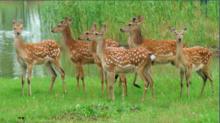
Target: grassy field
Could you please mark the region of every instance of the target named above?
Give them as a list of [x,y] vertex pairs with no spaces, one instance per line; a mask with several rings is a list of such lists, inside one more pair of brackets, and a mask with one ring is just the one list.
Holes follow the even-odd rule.
[[179,80],[178,71],[170,65],[162,65],[164,66],[157,65],[153,67],[153,78],[155,82],[156,100],[151,99],[150,91],[148,91],[147,97],[144,103],[141,102],[141,98],[143,90],[143,85],[142,81],[138,80],[138,83],[142,86],[141,90],[132,86],[131,82],[133,78],[133,75],[128,75],[128,95],[123,102],[121,96],[121,90],[117,83],[115,86],[116,102],[109,102],[106,98],[101,96],[100,80],[99,80],[98,76],[86,76],[87,92],[85,95],[82,90],[78,91],[76,88],[76,83],[75,78],[68,76],[66,80],[68,87],[68,93],[64,95],[62,92],[61,79],[59,78],[56,82],[55,87],[52,94],[49,94],[48,90],[50,78],[33,78],[32,88],[33,96],[29,97],[27,95],[22,97],[20,94],[20,80],[9,78],[0,78],[0,123],[6,123],[21,122],[23,121],[17,117],[23,117],[27,123],[50,123],[58,122],[56,123],[87,122],[109,122],[122,123],[120,122],[132,123],[136,122],[143,123],[149,122],[164,123],[215,123],[219,122],[218,115],[219,117],[219,74],[218,63],[218,59],[214,59],[212,66],[212,75],[214,80],[215,92],[214,96],[211,96],[210,84],[208,82],[207,84],[204,95],[199,97],[202,81],[194,72],[192,79],[191,94],[188,99],[186,95],[186,88],[184,88],[184,95],[181,99],[179,96]]

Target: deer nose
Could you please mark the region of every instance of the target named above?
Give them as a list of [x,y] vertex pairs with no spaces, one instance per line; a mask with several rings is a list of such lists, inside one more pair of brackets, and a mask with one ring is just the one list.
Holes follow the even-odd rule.
[[54,30],[51,30],[52,33],[54,33]]
[[15,33],[18,35],[20,35],[20,32]]
[[181,38],[179,38],[178,41],[181,42]]

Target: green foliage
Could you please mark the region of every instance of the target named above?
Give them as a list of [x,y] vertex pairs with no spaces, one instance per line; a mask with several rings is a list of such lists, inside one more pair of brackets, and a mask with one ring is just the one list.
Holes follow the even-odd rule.
[[[50,1],[46,2],[42,2],[40,11],[42,22],[44,26],[43,31],[46,32],[50,32],[50,26],[54,26],[65,17],[68,16],[72,17],[74,21],[73,20],[72,28],[75,39],[82,33],[91,27],[94,22],[98,23],[98,25],[102,25],[105,22],[108,26],[108,30],[107,37],[109,37],[118,40],[122,43],[127,43],[127,36],[119,31],[119,28],[123,27],[133,16],[142,15],[145,17],[145,23],[142,25],[143,33],[146,38],[157,39],[172,39],[174,38],[168,30],[168,26],[173,26],[179,28],[188,27],[189,30],[185,36],[186,43],[190,46],[197,45],[202,45],[212,47],[217,47],[218,35],[218,21],[219,17],[218,6],[218,1],[209,1],[207,5],[203,5],[198,1],[184,2],[186,1],[54,1]],[[205,13],[207,7],[207,18]]]

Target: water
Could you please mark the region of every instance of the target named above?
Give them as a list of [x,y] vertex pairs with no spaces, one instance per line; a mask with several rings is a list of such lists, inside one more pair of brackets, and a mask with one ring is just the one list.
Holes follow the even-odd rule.
[[[9,76],[18,77],[20,74],[20,67],[17,61],[16,56],[14,44],[14,35],[12,31],[12,20],[16,18],[16,19],[20,19],[23,20],[24,26],[25,27],[23,32],[22,35],[24,38],[26,42],[37,42],[41,41],[41,25],[40,18],[38,10],[39,8],[38,4],[33,4],[36,2],[32,1],[29,2],[25,1],[21,1],[17,2],[0,2],[0,22],[2,22],[0,26],[0,76]],[[44,75],[43,68],[40,66],[35,66],[33,73],[37,76],[42,76]]]

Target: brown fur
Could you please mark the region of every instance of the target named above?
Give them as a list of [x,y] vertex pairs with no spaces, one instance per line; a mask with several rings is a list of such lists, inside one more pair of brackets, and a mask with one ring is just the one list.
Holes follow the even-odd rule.
[[52,64],[54,64],[56,69],[59,71],[62,77],[63,83],[63,91],[66,92],[66,89],[64,80],[65,74],[59,63],[60,57],[60,48],[58,44],[53,40],[43,40],[42,42],[36,43],[25,43],[21,35],[23,28],[23,24],[20,22],[13,21],[13,28],[15,35],[15,44],[17,57],[18,61],[21,66],[22,70],[22,74],[21,78],[22,78],[21,82],[22,86],[22,96],[24,93],[24,79],[27,70],[28,78],[27,77],[28,84],[28,94],[30,97],[31,93],[31,83],[32,69],[35,64],[45,64],[52,76],[51,79],[50,92],[52,91],[55,80],[57,75],[52,66]]
[[[93,40],[97,41],[97,54],[99,57],[101,61],[104,70],[107,74],[108,88],[108,90],[110,94],[110,98],[113,100],[115,99],[114,94],[114,77],[116,73],[123,73],[137,71],[140,76],[144,81],[145,85],[143,97],[143,101],[145,96],[148,85],[150,84],[152,95],[153,97],[153,81],[151,77],[149,72],[151,64],[151,60],[150,57],[151,53],[147,50],[144,48],[136,48],[128,49],[117,47],[106,47],[105,40],[103,40],[103,36],[105,31],[100,31],[102,32],[94,32],[90,39]],[[102,30],[106,30],[106,26],[104,26]],[[124,94],[123,93],[123,96],[124,98]]]
[[[124,32],[128,32],[129,34],[128,43],[130,48],[131,47],[138,47],[140,46],[145,48],[155,54],[157,58],[155,62],[156,63],[173,63],[175,62],[170,59],[170,56],[175,56],[176,52],[176,44],[175,40],[160,40],[144,39],[142,36],[140,26],[143,23],[144,19],[142,16],[140,16],[132,18],[131,22],[129,22],[129,24],[123,28],[121,28],[121,31]],[[185,45],[184,46],[185,48]]]
[[[52,32],[56,33],[57,32],[61,32],[63,36],[64,40],[65,43],[69,51],[70,58],[72,62],[73,63],[74,63],[76,67],[76,71],[77,87],[79,90],[79,79],[81,79],[83,84],[83,91],[85,91],[84,73],[83,69],[83,65],[88,64],[94,64],[94,58],[92,53],[90,50],[90,48],[92,44],[91,42],[86,42],[78,40],[73,39],[72,35],[71,37],[71,32],[70,25],[72,21],[70,18],[65,18],[65,20],[60,22],[57,26],[52,29]],[[102,83],[104,83],[103,81]]]
[[196,46],[197,47],[187,48],[183,48],[183,35],[186,30],[187,29],[181,30],[183,31],[178,32],[174,29],[172,30],[176,35],[176,43],[177,41],[176,50],[176,60],[175,58],[176,66],[181,69],[180,70],[181,81],[180,82],[181,88],[180,95],[182,95],[183,83],[184,76],[186,79],[187,90],[187,94],[189,97],[190,79],[192,74],[192,70],[195,70],[198,74],[203,80],[203,84],[200,95],[202,95],[206,84],[207,79],[211,80],[210,81],[212,91],[212,95],[214,93],[213,86],[213,81],[211,77],[209,69],[210,69],[210,63],[212,55],[212,52],[207,48]]

